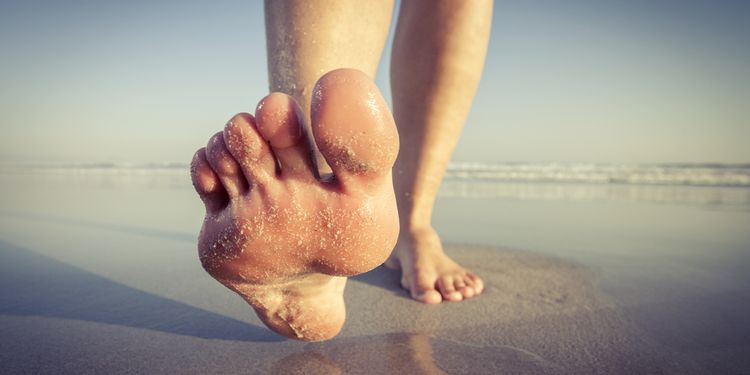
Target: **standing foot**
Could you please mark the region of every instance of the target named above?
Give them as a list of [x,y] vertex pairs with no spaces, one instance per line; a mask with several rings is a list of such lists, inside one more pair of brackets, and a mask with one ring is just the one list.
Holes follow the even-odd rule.
[[428,304],[435,304],[445,301],[460,301],[481,294],[484,288],[483,282],[479,277],[463,268],[444,253],[440,238],[432,227],[422,229],[409,232],[402,231],[397,246],[385,264],[389,268],[402,270],[401,286],[410,292],[411,297],[416,300]]

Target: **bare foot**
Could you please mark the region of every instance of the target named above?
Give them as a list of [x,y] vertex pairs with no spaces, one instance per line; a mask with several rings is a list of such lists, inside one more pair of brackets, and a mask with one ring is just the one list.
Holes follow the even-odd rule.
[[402,270],[401,286],[410,292],[413,299],[429,304],[435,304],[444,301],[460,301],[481,294],[485,286],[479,277],[463,268],[445,254],[439,237],[432,227],[428,227],[423,229],[411,231],[403,230],[396,247],[386,263],[388,267]]
[[316,83],[312,101],[312,127],[315,140],[335,175],[322,179],[318,177],[311,156],[310,140],[300,123],[301,111],[292,98],[276,92],[261,100],[254,117],[248,114],[237,114],[222,131],[211,138],[206,148],[196,152],[191,168],[194,185],[206,207],[206,215],[200,235],[198,249],[202,265],[214,278],[244,298],[268,327],[283,336],[310,341],[329,339],[339,332],[345,320],[343,293],[346,277],[368,271],[384,262],[396,242],[399,229],[391,172],[398,150],[398,135],[390,112],[376,87],[365,74],[355,70],[344,69],[329,72]]

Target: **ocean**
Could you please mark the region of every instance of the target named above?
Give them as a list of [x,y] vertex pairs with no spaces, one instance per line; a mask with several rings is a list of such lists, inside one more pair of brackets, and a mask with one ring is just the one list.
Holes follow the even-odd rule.
[[[750,164],[680,163],[623,164],[581,163],[503,163],[451,162],[446,173],[440,192],[440,197],[456,197],[478,199],[542,200],[553,201],[609,201],[654,202],[747,208],[750,203]],[[71,180],[84,180],[106,184],[159,184],[182,188],[189,185],[189,166],[184,163],[169,162],[153,163],[0,163],[0,175],[11,176],[32,175]]]

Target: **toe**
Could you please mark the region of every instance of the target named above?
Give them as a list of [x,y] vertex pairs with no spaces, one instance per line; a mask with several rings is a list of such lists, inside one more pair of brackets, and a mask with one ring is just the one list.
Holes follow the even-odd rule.
[[224,140],[223,132],[219,132],[210,139],[206,151],[207,159],[212,169],[216,174],[221,182],[230,198],[235,198],[246,190],[248,186],[246,181],[240,170],[239,165],[226,148]]
[[412,278],[411,282],[409,282],[408,288],[410,291],[411,297],[416,300],[428,304],[439,304],[443,299],[440,293],[435,288],[435,278],[425,275],[419,275]]
[[195,154],[191,163],[191,176],[193,185],[204,203],[208,212],[215,212],[227,204],[228,198],[227,194],[220,183],[218,177],[212,170],[206,157],[205,148],[201,148]]
[[470,283],[475,295],[478,295],[482,293],[484,288],[484,284],[481,278],[470,272],[468,272],[466,276],[467,278],[467,282],[471,282]]
[[226,124],[223,137],[227,149],[240,166],[241,170],[250,186],[267,184],[271,177],[275,175],[276,171],[276,162],[268,144],[261,136],[258,131],[256,125],[256,120],[249,114],[245,113],[241,113],[236,115]]
[[[332,169],[337,179],[346,189],[370,186],[373,178],[382,178],[389,175],[398,152],[399,141],[393,118],[377,88],[367,75],[359,71],[350,69],[340,69],[328,73],[319,79],[313,93],[311,117],[315,141],[320,151]],[[368,184],[357,184],[356,179],[369,178]]]
[[452,276],[443,276],[437,280],[437,285],[440,292],[444,300],[449,301],[461,301],[463,298],[462,294],[456,290],[454,284],[454,280]]
[[475,292],[473,288],[471,287],[464,287],[458,290],[462,295],[464,300],[465,299],[470,298],[474,296],[475,296]]
[[315,177],[314,167],[310,141],[302,125],[302,111],[292,97],[281,93],[272,93],[259,102],[256,111],[256,116],[259,133],[269,142],[274,153],[280,164],[282,176],[289,177],[302,177],[311,179]]
[[474,290],[466,278],[466,275],[460,275],[454,278],[454,289],[460,293],[464,299],[469,298],[474,296]]

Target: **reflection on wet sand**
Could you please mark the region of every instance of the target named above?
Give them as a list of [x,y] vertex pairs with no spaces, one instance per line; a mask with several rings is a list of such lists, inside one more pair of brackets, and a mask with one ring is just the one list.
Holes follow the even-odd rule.
[[562,367],[544,359],[535,353],[511,346],[487,346],[436,337],[423,333],[391,333],[391,334],[354,338],[338,339],[330,342],[307,344],[303,350],[286,356],[276,361],[272,367],[271,374],[351,374],[392,373],[422,375],[433,374],[451,374],[460,373],[483,374],[517,373],[552,374],[564,371]]
[[273,365],[272,374],[341,374],[343,368],[348,373],[399,373],[420,375],[421,374],[446,374],[435,362],[432,345],[429,336],[418,333],[395,333],[386,335],[314,344],[309,344],[316,349],[306,347],[303,351],[294,353],[279,360]]
[[275,362],[270,373],[275,375],[290,374],[329,375],[337,375],[342,374],[341,369],[334,362],[324,355],[314,350],[306,350],[304,351],[291,354]]
[[427,335],[417,333],[411,334],[403,334],[387,336],[390,342],[389,348],[385,349],[391,363],[400,365],[396,368],[402,369],[408,373],[415,374],[445,374],[445,372],[437,366],[434,356],[432,344]]

